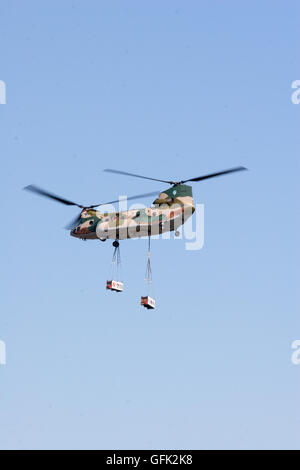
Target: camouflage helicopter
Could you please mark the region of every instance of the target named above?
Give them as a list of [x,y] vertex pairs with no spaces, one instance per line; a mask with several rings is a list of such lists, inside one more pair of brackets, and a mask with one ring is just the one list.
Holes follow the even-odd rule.
[[[191,186],[184,184],[188,182],[196,182],[248,169],[242,166],[229,169],[185,180],[175,181],[163,180],[117,170],[109,169],[103,170],[106,172],[161,182],[172,186],[161,192],[153,202],[152,206],[142,209],[135,209],[118,212],[101,212],[95,209],[101,206],[117,203],[119,200],[85,206],[63,198],[34,185],[27,185],[24,189],[69,206],[78,206],[81,210],[80,214],[70,223],[65,228],[70,230],[70,236],[85,240],[97,239],[103,241],[111,238],[115,247],[119,245],[118,240],[156,235],[173,231],[178,234],[177,230],[192,215],[195,210]],[[128,197],[127,201],[157,195],[157,191]]]

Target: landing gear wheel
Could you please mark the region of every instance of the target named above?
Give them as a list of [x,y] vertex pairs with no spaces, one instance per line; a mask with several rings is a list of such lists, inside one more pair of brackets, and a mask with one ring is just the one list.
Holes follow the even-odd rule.
[[119,246],[119,242],[116,240],[112,243],[113,247],[118,248]]
[[180,233],[177,229],[175,232],[175,236],[178,237],[179,237]]

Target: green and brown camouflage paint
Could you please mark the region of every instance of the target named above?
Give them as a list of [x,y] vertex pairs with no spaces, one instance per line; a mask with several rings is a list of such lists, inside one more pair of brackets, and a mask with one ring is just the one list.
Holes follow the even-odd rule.
[[172,187],[160,193],[158,198],[153,203],[153,207],[141,209],[135,209],[121,212],[103,213],[99,211],[88,209],[82,211],[80,220],[78,224],[70,233],[73,237],[84,239],[97,239],[106,240],[107,238],[114,239],[118,239],[133,238],[157,234],[175,230],[181,225],[192,215],[195,210],[191,186],[180,184]]

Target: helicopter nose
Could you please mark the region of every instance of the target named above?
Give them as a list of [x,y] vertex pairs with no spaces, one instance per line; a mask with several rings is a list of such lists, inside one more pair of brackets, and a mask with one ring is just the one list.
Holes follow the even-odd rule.
[[80,230],[80,227],[76,227],[72,229],[70,233],[71,236],[76,236],[78,231]]

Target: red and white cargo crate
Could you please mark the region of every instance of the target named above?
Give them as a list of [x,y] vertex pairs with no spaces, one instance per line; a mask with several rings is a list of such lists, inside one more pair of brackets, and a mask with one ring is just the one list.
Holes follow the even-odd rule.
[[144,297],[141,297],[141,305],[148,309],[154,309],[155,307],[155,300],[152,298],[148,296]]
[[111,280],[107,280],[106,289],[107,289],[118,292],[122,292],[123,290],[123,283],[119,281]]

